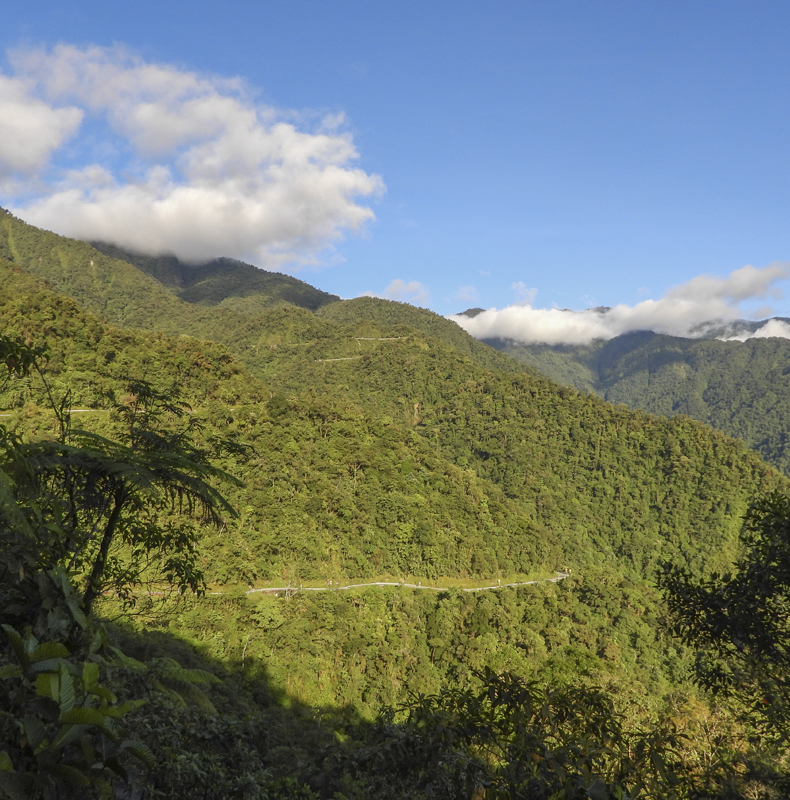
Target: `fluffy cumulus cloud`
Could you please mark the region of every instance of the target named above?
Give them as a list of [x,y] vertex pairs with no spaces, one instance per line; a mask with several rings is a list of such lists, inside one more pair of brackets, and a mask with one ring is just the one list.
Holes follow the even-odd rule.
[[425,285],[418,281],[412,280],[407,282],[401,279],[394,279],[381,294],[376,294],[369,290],[362,293],[360,296],[379,297],[379,298],[402,302],[406,302],[416,305],[425,305],[430,299],[430,291]]
[[[745,317],[756,318],[770,316],[771,310],[769,306],[750,307],[754,302],[781,296],[776,283],[790,276],[790,264],[778,262],[763,268],[745,266],[724,277],[702,275],[669,290],[658,300],[647,299],[632,306],[622,305],[578,311],[557,308],[545,309],[533,307],[534,293],[522,283],[514,284],[513,289],[524,298],[522,302],[500,309],[489,309],[471,318],[459,314],[450,317],[477,339],[502,338],[524,343],[585,344],[597,339],[608,339],[634,330],[650,330],[671,335],[692,337],[710,335],[725,323]],[[756,331],[722,337],[743,339],[755,336],[781,336],[790,339],[790,326],[774,319]]]
[[77,131],[83,118],[82,110],[74,106],[55,108],[32,95],[30,82],[9,78],[0,74],[0,182],[6,182],[35,175],[46,166],[52,154]]
[[202,75],[166,65],[148,63],[123,48],[84,48],[62,45],[50,50],[17,50],[10,55],[13,75],[0,75],[0,191],[14,212],[31,223],[77,238],[109,241],[150,254],[173,253],[190,262],[221,255],[238,257],[271,268],[319,263],[344,232],[357,230],[375,217],[372,210],[360,200],[383,192],[383,180],[354,166],[358,154],[340,115],[328,115],[307,129],[296,113],[285,113],[258,103],[243,81]]

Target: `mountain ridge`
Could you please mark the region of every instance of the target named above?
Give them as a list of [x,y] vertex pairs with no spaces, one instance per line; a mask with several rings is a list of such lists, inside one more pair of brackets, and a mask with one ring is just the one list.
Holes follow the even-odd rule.
[[[177,296],[189,303],[216,306],[224,303],[235,310],[251,313],[279,303],[291,304],[314,311],[329,303],[340,301],[340,297],[322,291],[301,280],[285,274],[265,270],[235,259],[220,257],[196,264],[184,263],[174,256],[153,257],[131,251],[109,243],[91,241],[90,245],[100,252],[113,258],[132,264],[175,292]],[[247,298],[254,294],[259,301],[251,307],[238,302],[230,304],[226,301],[236,298]]]

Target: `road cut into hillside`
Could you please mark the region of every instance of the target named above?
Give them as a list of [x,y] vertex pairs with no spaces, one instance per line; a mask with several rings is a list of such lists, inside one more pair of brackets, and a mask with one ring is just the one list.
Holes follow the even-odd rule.
[[[288,597],[298,592],[315,592],[340,591],[371,587],[396,587],[439,592],[445,592],[457,587],[440,587],[427,585],[402,582],[379,582],[360,583],[345,585],[335,585],[331,583],[325,587],[308,587],[292,585],[277,587],[254,588],[244,591],[248,595],[259,593],[285,593]],[[539,584],[550,582],[556,583],[570,576],[570,572],[557,572],[554,577],[520,582],[503,583],[499,582],[478,587],[467,588],[459,587],[462,592],[476,592]],[[206,593],[212,595],[222,595],[226,592],[215,591]]]

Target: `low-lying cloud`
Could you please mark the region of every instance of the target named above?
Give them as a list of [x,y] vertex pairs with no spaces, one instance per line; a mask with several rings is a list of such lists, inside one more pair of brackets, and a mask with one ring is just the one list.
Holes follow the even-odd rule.
[[[522,283],[514,284],[514,289],[528,300],[502,309],[491,308],[472,317],[454,315],[449,317],[477,339],[506,339],[524,343],[569,344],[586,344],[597,339],[607,340],[631,331],[648,330],[676,336],[697,337],[708,335],[723,323],[744,318],[764,318],[772,313],[770,306],[749,307],[755,301],[781,297],[781,290],[775,285],[790,276],[790,263],[776,262],[764,268],[745,266],[734,271],[727,277],[700,275],[685,283],[670,289],[658,300],[644,300],[633,306],[622,305],[578,311],[557,308],[543,309],[533,307],[534,296]],[[757,336],[780,336],[790,339],[790,326],[773,319],[755,332],[732,335],[726,338],[743,340]]]
[[781,338],[790,339],[790,324],[783,320],[779,319],[772,319],[767,321],[754,331],[746,331],[739,333],[726,334],[718,337],[725,341],[737,341],[744,342],[750,339],[761,338]]
[[345,232],[358,230],[375,217],[372,209],[358,201],[384,192],[383,179],[353,166],[358,156],[351,135],[343,130],[343,115],[327,115],[310,126],[294,112],[283,112],[257,102],[250,88],[238,79],[224,79],[147,62],[124,49],[59,45],[52,50],[22,49],[10,53],[13,75],[0,75],[0,195],[15,214],[32,223],[76,238],[108,241],[150,254],[172,253],[189,262],[221,255],[241,258],[269,268],[295,267],[320,263]]

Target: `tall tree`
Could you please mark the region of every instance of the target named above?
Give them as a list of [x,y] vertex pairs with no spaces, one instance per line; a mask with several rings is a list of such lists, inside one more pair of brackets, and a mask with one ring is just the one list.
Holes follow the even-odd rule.
[[[52,404],[59,421],[59,436],[53,441],[22,442],[3,431],[0,458],[4,491],[2,545],[7,555],[6,564],[18,577],[19,600],[28,594],[20,585],[33,575],[57,569],[65,570],[78,589],[84,613],[89,613],[101,591],[112,590],[128,602],[133,602],[133,588],[145,580],[162,581],[180,591],[202,591],[204,582],[196,547],[200,523],[218,524],[223,514],[234,516],[235,512],[214,484],[218,481],[239,482],[209,461],[217,447],[199,444],[199,426],[188,407],[142,380],[129,383],[127,398],[115,407],[116,435],[113,439],[72,427],[67,400]],[[27,349],[19,342],[1,338],[0,353],[8,369],[18,376],[39,368],[43,353]]]
[[739,696],[753,717],[773,736],[786,740],[790,737],[790,497],[780,492],[773,492],[754,503],[747,512],[742,533],[743,551],[732,573],[699,578],[681,567],[665,565],[659,579],[672,616],[672,631],[684,641],[698,649],[694,672],[697,682],[721,694]]

